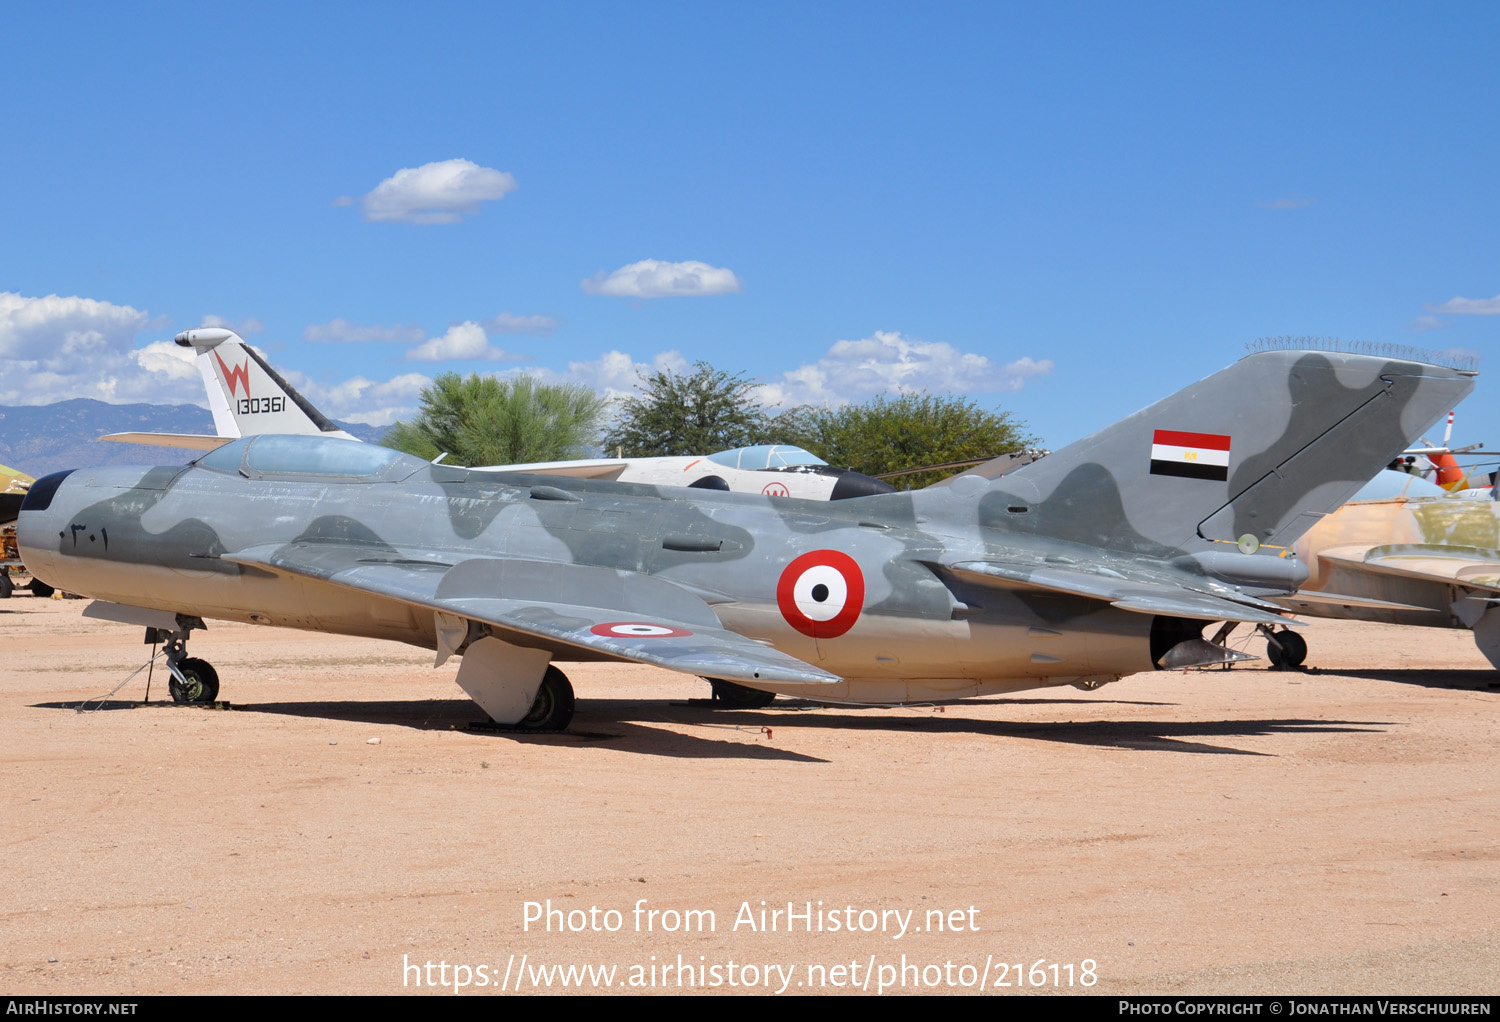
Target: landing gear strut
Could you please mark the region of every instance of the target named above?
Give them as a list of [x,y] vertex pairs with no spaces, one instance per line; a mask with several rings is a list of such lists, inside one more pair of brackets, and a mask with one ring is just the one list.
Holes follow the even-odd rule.
[[170,677],[169,690],[174,703],[190,705],[210,704],[216,701],[219,690],[219,679],[215,670],[206,660],[186,656],[186,643],[193,626],[189,624],[172,631],[147,627],[146,642],[162,643]]

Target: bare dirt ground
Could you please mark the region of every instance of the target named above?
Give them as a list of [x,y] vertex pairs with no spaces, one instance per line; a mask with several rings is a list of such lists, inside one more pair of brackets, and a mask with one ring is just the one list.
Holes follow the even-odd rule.
[[[900,974],[908,993],[985,980],[1011,994],[1096,979],[1089,993],[1492,993],[1500,990],[1500,785],[1496,771],[1500,687],[1467,633],[1313,621],[1309,674],[1246,670],[1138,675],[1092,693],[1059,688],[935,709],[777,708],[723,713],[684,704],[707,687],[653,668],[572,665],[580,710],[569,735],[521,737],[463,731],[480,714],[423,650],[375,642],[212,623],[191,649],[217,666],[231,711],[134,705],[145,691],[139,678],[91,713],[74,707],[108,692],[148,654],[136,628],[81,620],[82,603],[19,597],[0,603],[0,806],[0,989],[8,993],[401,993],[469,975],[468,994],[539,986],[538,966],[615,966],[612,987],[677,990],[692,977],[731,990],[843,991]],[[528,901],[567,911],[597,909],[600,932],[524,927]],[[714,912],[713,931],[666,931],[687,910]],[[773,933],[759,928],[761,904],[784,911]],[[887,930],[829,932],[837,919]],[[787,902],[814,917],[785,923]],[[150,698],[167,695],[159,671]]]

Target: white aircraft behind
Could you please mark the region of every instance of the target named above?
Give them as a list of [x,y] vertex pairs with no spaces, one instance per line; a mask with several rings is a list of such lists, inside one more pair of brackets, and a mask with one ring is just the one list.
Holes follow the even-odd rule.
[[[525,472],[658,485],[670,485],[812,499],[842,499],[892,491],[890,484],[851,470],[833,467],[798,446],[762,445],[729,450],[705,456],[593,459],[476,467],[487,471]],[[184,331],[176,336],[176,344],[196,350],[217,434],[117,433],[100,437],[110,441],[211,450],[242,436],[270,433],[315,435],[356,440],[321,413],[231,330],[214,327]]]

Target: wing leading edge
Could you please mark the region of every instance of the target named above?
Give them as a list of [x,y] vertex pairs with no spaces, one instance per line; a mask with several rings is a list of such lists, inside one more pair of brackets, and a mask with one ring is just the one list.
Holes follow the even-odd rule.
[[803,684],[836,683],[841,678],[725,628],[706,602],[669,582],[637,573],[584,565],[508,558],[471,558],[452,563],[440,557],[345,544],[303,543],[252,548],[221,556],[224,561],[307,578],[389,598],[489,625],[501,640],[560,653],[580,649],[694,675],[746,682]]

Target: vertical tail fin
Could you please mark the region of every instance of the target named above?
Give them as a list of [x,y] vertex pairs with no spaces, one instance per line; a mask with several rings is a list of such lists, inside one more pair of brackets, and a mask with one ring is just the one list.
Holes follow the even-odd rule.
[[184,331],[175,337],[177,345],[195,348],[217,432],[222,436],[234,437],[265,433],[309,434],[354,439],[320,412],[288,383],[233,331],[215,327]]
[[1002,510],[1020,508],[1031,531],[1151,555],[1218,542],[1287,546],[1320,518],[1344,502],[1473,387],[1474,372],[1395,358],[1319,351],[1269,351],[1253,355],[1085,439],[993,482],[986,503]]

